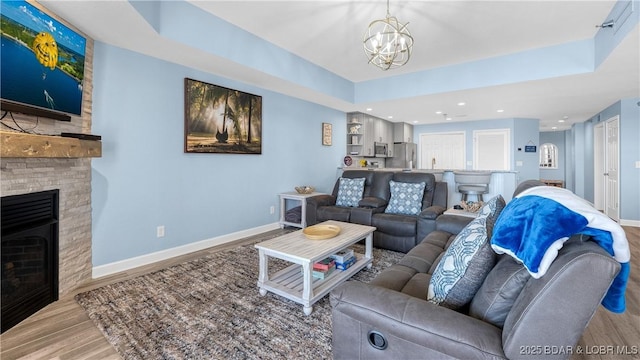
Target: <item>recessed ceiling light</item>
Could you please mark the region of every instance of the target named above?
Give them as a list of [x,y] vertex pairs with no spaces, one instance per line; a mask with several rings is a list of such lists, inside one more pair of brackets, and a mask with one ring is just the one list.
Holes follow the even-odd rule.
[[374,109],[370,108],[366,108],[366,111],[371,111]]
[[446,116],[445,120],[449,121],[453,119],[451,117],[447,117]]
[[413,123],[416,124],[419,122],[416,120],[414,120]]
[[558,128],[555,126],[554,126],[550,129],[555,130]]
[[558,120],[559,123],[563,123],[566,121],[563,119]]
[[460,102],[456,104],[459,106],[464,106],[467,104],[464,102]]
[[497,112],[500,113],[504,112],[504,110],[502,109],[498,109]]
[[436,111],[435,113],[439,115],[440,114],[442,114],[442,111]]
[[388,116],[388,119],[393,119],[393,116]]

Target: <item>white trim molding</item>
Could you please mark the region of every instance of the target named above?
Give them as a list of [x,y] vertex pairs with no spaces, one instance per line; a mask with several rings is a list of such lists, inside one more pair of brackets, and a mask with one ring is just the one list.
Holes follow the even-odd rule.
[[630,220],[620,219],[620,222],[619,222],[621,226],[640,227],[640,220]]
[[244,238],[280,228],[279,223],[274,223],[265,225],[224,235],[191,243],[184,245],[163,250],[156,252],[93,267],[92,270],[92,278],[95,279],[110,275],[142,266],[169,259],[175,257],[198,251]]

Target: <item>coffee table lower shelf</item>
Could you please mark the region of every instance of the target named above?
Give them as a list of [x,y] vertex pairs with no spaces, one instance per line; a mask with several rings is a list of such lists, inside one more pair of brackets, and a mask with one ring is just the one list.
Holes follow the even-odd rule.
[[358,260],[352,266],[345,270],[335,270],[329,276],[324,279],[312,278],[313,295],[308,301],[303,298],[304,278],[302,265],[296,264],[291,265],[271,275],[270,279],[259,285],[260,289],[260,294],[264,296],[269,291],[294,301],[303,305],[305,314],[308,315],[311,313],[311,305],[323,297],[339,284],[347,280],[359,271],[365,267],[371,267],[372,259],[367,259],[361,254],[354,254]]

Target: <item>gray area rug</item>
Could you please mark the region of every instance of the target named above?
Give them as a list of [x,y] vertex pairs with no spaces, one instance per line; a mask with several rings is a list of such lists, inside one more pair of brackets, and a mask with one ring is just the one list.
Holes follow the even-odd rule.
[[[263,297],[259,295],[257,287],[258,255],[253,245],[244,245],[134,278],[76,295],[76,300],[124,359],[331,359],[331,311],[328,295],[314,305],[312,315],[304,316],[301,305],[270,293]],[[383,269],[397,262],[404,254],[374,248],[374,260],[372,269],[362,269],[352,280],[368,282]],[[270,260],[270,272],[289,265],[282,261]],[[363,252],[363,246],[356,244],[357,251]]]

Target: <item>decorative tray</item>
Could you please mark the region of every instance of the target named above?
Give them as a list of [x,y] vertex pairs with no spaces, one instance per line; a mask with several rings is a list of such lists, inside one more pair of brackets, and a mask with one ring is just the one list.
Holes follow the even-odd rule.
[[332,238],[336,236],[340,233],[341,229],[339,226],[333,225],[329,225],[317,224],[319,225],[314,225],[303,229],[303,233],[308,239],[315,240],[320,240]]

